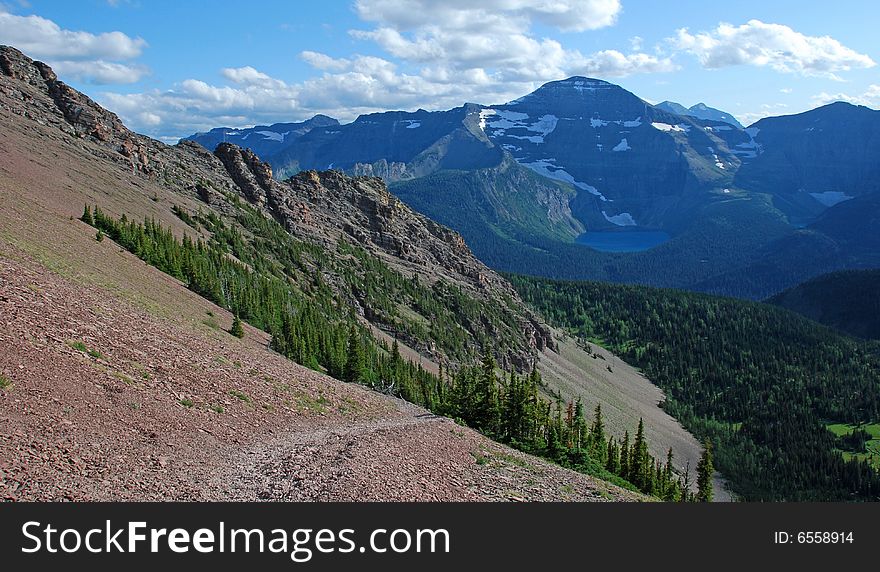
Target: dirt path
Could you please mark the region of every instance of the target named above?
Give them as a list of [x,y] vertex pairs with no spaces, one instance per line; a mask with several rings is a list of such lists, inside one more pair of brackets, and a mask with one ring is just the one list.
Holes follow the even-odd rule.
[[[270,500],[375,501],[560,500],[593,501],[640,499],[638,495],[512,450],[420,408],[308,370],[266,349],[265,335],[248,327],[243,341],[226,334],[231,316],[106,241],[98,243],[83,234],[76,221],[65,220],[45,241],[56,240],[62,227],[72,249],[59,252],[52,262],[65,276],[50,270],[17,247],[0,239],[0,374],[12,384],[0,392],[0,500]],[[169,308],[180,308],[173,319],[165,316]],[[103,286],[112,280],[113,294]]]
[[345,499],[369,501],[404,500],[444,501],[487,501],[562,500],[595,501],[634,499],[638,497],[582,475],[573,476],[571,472],[489,441],[472,431],[399,400],[395,400],[398,411],[396,416],[331,427],[293,431],[246,449],[228,462],[224,470],[216,474],[210,485],[217,498],[238,500],[319,501]]

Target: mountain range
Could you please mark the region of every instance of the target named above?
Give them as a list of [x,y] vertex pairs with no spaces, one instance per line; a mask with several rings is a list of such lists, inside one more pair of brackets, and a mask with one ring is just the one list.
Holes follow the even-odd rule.
[[710,107],[703,103],[696,104],[688,108],[676,102],[669,101],[665,101],[655,106],[678,115],[687,116],[691,116],[706,120],[721,121],[732,125],[740,129],[744,127],[733,115],[724,111]]
[[[761,299],[823,272],[877,265],[877,251],[844,236],[847,226],[871,226],[877,215],[875,195],[880,191],[880,162],[876,142],[880,132],[880,111],[838,102],[797,115],[766,118],[744,129],[728,114],[700,104],[687,109],[669,102],[654,106],[621,87],[598,79],[574,77],[549,83],[513,102],[488,106],[469,103],[447,111],[386,112],[364,115],[345,125],[320,116],[302,124],[292,137],[290,123],[235,131],[270,164],[279,180],[306,169],[335,169],[351,174],[383,177],[392,192],[420,212],[459,231],[480,260],[499,270],[573,279],[595,279],[691,289]],[[659,247],[631,252],[603,252],[589,247],[589,235],[597,233],[653,232],[662,238]],[[188,138],[212,148],[223,128]]]
[[[652,460],[673,451],[675,475],[696,464],[702,450],[695,438],[659,406],[664,394],[639,372],[609,352],[555,330],[523,302],[508,280],[479,261],[460,234],[409,208],[376,177],[352,177],[335,170],[303,171],[280,182],[253,151],[223,140],[212,151],[190,140],[171,146],[130,131],[117,116],[59,79],[50,67],[9,46],[0,46],[0,251],[0,304],[6,324],[0,361],[0,413],[7,438],[0,441],[1,496],[14,499],[487,500],[640,499],[633,486],[585,457],[573,471],[491,441],[480,416],[497,426],[502,417],[480,407],[468,373],[481,358],[493,380],[496,367],[506,372],[506,385],[528,375],[542,429],[553,421],[551,401],[602,405],[604,433],[617,439],[644,421],[644,435]],[[541,446],[530,451],[552,460]]]

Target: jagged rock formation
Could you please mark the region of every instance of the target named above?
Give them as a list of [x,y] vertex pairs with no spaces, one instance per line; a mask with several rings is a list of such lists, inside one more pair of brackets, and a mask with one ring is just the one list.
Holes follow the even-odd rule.
[[[59,80],[47,65],[32,60],[14,48],[0,45],[0,105],[11,112],[58,129],[69,136],[90,141],[83,149],[132,173],[147,178],[184,197],[196,199],[222,214],[235,216],[234,197],[240,197],[283,225],[295,238],[324,247],[331,254],[340,240],[356,244],[380,259],[392,269],[429,287],[442,280],[503,315],[507,336],[517,338],[510,348],[495,348],[502,363],[524,369],[532,366],[539,351],[556,347],[548,328],[526,308],[508,282],[480,262],[465,244],[461,235],[413,211],[388,191],[382,179],[375,177],[349,177],[336,171],[301,173],[286,181],[275,181],[270,165],[260,160],[254,152],[229,143],[219,144],[213,154],[192,140],[170,146],[129,131],[117,116]],[[488,323],[460,324],[470,334],[492,337],[497,334]],[[432,359],[449,360],[427,340],[416,345]],[[335,284],[343,298],[355,299],[342,283]],[[374,315],[369,308],[360,309],[366,320]],[[375,323],[381,330],[387,324]]]

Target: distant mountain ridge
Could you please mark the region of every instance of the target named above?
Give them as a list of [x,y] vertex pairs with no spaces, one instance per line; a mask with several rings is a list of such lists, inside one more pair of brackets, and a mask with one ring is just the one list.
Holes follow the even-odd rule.
[[768,303],[789,309],[828,326],[861,338],[880,340],[880,269],[841,271],[823,275],[787,290],[769,299]]
[[303,122],[285,123],[278,123],[270,125],[259,125],[251,128],[237,129],[226,127],[218,127],[206,132],[197,133],[183,139],[197,142],[206,148],[212,150],[222,143],[231,143],[242,147],[249,148],[261,157],[269,156],[290,145],[299,138],[315,128],[331,128],[339,125],[338,120],[319,114]]
[[742,130],[744,127],[732,114],[715,108],[710,107],[701,102],[688,108],[676,102],[668,101],[664,101],[654,107],[680,115],[691,116],[701,119],[725,122]]
[[[262,156],[280,180],[307,169],[336,169],[352,175],[379,176],[391,185],[392,191],[417,210],[459,231],[480,259],[496,269],[562,278],[610,280],[707,291],[760,299],[825,271],[871,265],[871,250],[827,228],[810,227],[829,212],[848,213],[847,227],[870,228],[876,203],[866,199],[864,209],[845,209],[842,204],[880,190],[880,148],[877,144],[879,112],[839,102],[797,115],[764,119],[744,130],[727,114],[699,103],[688,110],[670,102],[655,106],[617,85],[598,79],[577,76],[547,83],[528,95],[500,105],[467,104],[445,111],[393,111],[364,115],[349,124],[317,125],[293,139],[268,142],[270,154]],[[646,252],[607,254],[573,243],[582,231],[662,231],[672,239]]]

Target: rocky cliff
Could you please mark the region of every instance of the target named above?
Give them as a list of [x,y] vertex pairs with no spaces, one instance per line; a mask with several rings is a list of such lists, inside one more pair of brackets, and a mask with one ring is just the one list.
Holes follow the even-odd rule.
[[[439,283],[460,293],[473,304],[482,304],[493,319],[463,320],[457,325],[479,351],[477,340],[503,339],[507,341],[494,349],[502,363],[525,369],[532,366],[539,351],[555,347],[548,328],[527,309],[507,281],[476,259],[459,234],[412,210],[389,192],[380,177],[349,177],[335,171],[306,171],[285,181],[274,180],[272,169],[252,151],[229,143],[220,144],[213,154],[195,142],[185,140],[173,147],[129,131],[115,115],[58,79],[47,65],[32,60],[14,48],[0,45],[0,107],[44,125],[56,127],[65,136],[82,141],[82,150],[136,177],[144,177],[182,198],[194,200],[234,223],[239,213],[235,201],[243,200],[282,225],[293,237],[324,250],[322,256],[336,258],[333,264],[354,264],[358,262],[340,259],[337,251],[340,242],[356,245],[386,266],[394,276],[404,276],[428,290]],[[375,310],[365,306],[351,286],[330,276],[326,277],[340,297],[355,304],[363,317],[381,330],[389,327]],[[456,361],[427,339],[406,340],[433,360]],[[362,276],[370,270],[364,263],[356,269]],[[412,318],[430,323],[431,315]],[[455,308],[445,306],[444,311],[455,314]],[[136,182],[130,192],[141,192]],[[314,262],[313,269],[318,273],[320,264]]]

